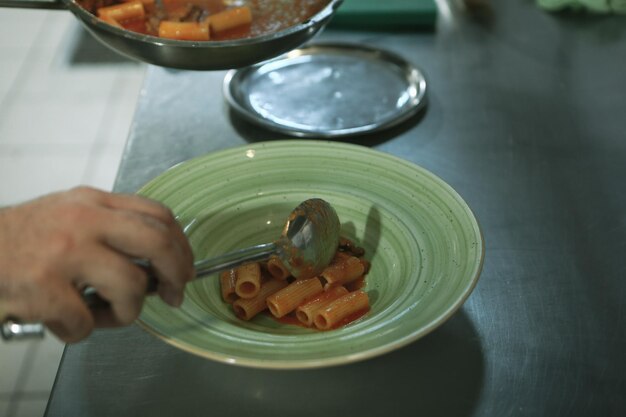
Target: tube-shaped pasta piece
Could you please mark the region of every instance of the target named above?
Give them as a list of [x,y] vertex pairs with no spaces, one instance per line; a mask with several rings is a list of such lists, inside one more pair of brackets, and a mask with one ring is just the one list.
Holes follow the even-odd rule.
[[371,266],[371,262],[363,258],[359,258],[364,268],[364,275],[368,274],[370,270]]
[[222,297],[225,302],[232,303],[237,300],[237,295],[235,290],[236,284],[236,273],[235,269],[230,269],[220,273],[220,285]]
[[159,25],[158,32],[159,37],[179,40],[202,41],[208,41],[210,38],[210,33],[208,23],[207,21],[203,22],[185,22],[165,21],[161,21]]
[[250,8],[246,6],[229,9],[218,13],[217,13],[209,17],[211,30],[215,33],[220,33],[233,28],[251,23],[252,19],[252,14]]
[[235,291],[238,296],[242,298],[251,298],[255,296],[259,293],[261,286],[261,271],[259,263],[254,262],[254,263],[245,264],[235,269],[236,281]]
[[[145,7],[151,7],[155,4],[155,0],[140,0],[144,6]],[[128,2],[133,1],[135,0],[124,0],[124,2]]]
[[255,297],[248,299],[241,298],[233,303],[233,310],[238,317],[244,320],[249,320],[267,308],[266,299],[273,294],[285,288],[289,284],[285,281],[274,280],[270,280],[263,283],[259,292]]
[[327,289],[333,286],[346,284],[357,279],[363,275],[365,271],[365,267],[361,259],[339,252],[335,257],[329,266],[324,269],[321,275],[326,282],[324,288]]
[[126,20],[144,18],[145,14],[144,6],[140,0],[135,0],[110,6],[98,8],[97,11],[98,17],[108,16],[118,22],[122,22]]
[[319,278],[313,278],[295,281],[280,291],[267,298],[267,304],[272,314],[278,318],[282,317],[294,310],[306,300],[315,296],[323,291]]
[[315,326],[321,330],[328,330],[340,324],[344,321],[350,319],[350,317],[368,309],[369,307],[369,300],[368,295],[364,291],[358,290],[347,294],[337,299],[325,308],[320,310],[315,314],[314,321]]
[[308,326],[312,326],[314,318],[316,312],[326,307],[341,296],[348,294],[348,290],[342,286],[332,287],[329,291],[326,291],[296,308],[296,318],[302,323]]
[[99,19],[113,26],[118,28],[123,29],[123,26],[121,25],[114,19],[108,15],[106,14],[105,14],[101,16],[100,15]]
[[289,271],[278,257],[271,257],[267,263],[267,270],[272,277],[276,279],[283,280],[287,279],[290,275]]

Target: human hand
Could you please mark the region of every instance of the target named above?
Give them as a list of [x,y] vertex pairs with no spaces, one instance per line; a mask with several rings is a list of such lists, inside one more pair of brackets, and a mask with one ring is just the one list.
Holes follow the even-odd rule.
[[[182,304],[184,285],[194,277],[193,255],[187,239],[169,209],[158,203],[139,196],[109,193],[85,187],[80,187],[68,191],[51,194],[29,202],[0,210],[0,322],[11,316],[23,321],[41,321],[61,339],[67,342],[75,342],[88,336],[94,327],[110,327],[128,325],[138,317],[146,294],[147,276],[144,270],[132,262],[132,259],[149,259],[158,283],[157,292],[164,301],[173,306]],[[87,286],[93,287],[101,297],[110,303],[109,308],[89,310],[81,297],[80,290]]]

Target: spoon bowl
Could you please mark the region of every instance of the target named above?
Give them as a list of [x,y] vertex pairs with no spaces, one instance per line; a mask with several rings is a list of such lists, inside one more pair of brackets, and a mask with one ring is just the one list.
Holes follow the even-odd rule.
[[332,259],[339,244],[339,236],[340,224],[337,214],[330,204],[322,199],[317,198],[304,201],[294,209],[288,219],[280,238],[277,242],[277,255],[295,278],[309,278],[319,275]]
[[319,274],[331,261],[336,251],[339,242],[340,222],[336,213],[332,206],[324,200],[317,198],[313,198],[300,203],[290,214],[280,236],[277,241],[258,245],[228,253],[224,255],[195,262],[196,278],[200,278],[250,262],[266,260],[276,254],[282,262],[295,278],[310,278]]

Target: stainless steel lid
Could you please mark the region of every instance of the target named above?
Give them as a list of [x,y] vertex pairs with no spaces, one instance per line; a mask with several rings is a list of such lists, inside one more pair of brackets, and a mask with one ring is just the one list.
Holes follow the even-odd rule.
[[422,71],[396,54],[378,49],[350,44],[316,44],[292,51],[276,59],[247,68],[229,71],[224,81],[224,95],[232,109],[247,120],[272,130],[299,137],[334,138],[375,132],[396,125],[417,113],[425,105],[426,82]]

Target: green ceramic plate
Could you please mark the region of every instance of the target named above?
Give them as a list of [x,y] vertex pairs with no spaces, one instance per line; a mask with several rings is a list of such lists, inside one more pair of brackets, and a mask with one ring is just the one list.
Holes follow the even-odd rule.
[[477,221],[463,199],[445,182],[422,168],[390,155],[355,145],[308,140],[258,143],[213,153],[179,164],[153,180],[140,190],[140,194],[159,200],[172,208],[189,237],[197,259],[213,256],[248,246],[272,241],[277,238],[290,211],[307,198],[320,197],[334,205],[342,223],[342,234],[364,247],[371,266],[365,289],[370,295],[371,311],[359,320],[341,329],[319,332],[291,325],[281,324],[266,316],[260,316],[249,322],[240,321],[221,299],[218,280],[211,277],[193,282],[187,286],[185,301],[180,309],[170,308],[157,297],[150,297],[146,302],[139,321],[147,329],[173,345],[198,355],[222,362],[262,368],[309,368],[343,364],[383,354],[415,341],[445,322],[462,304],[474,288],[482,267],[484,245]]

